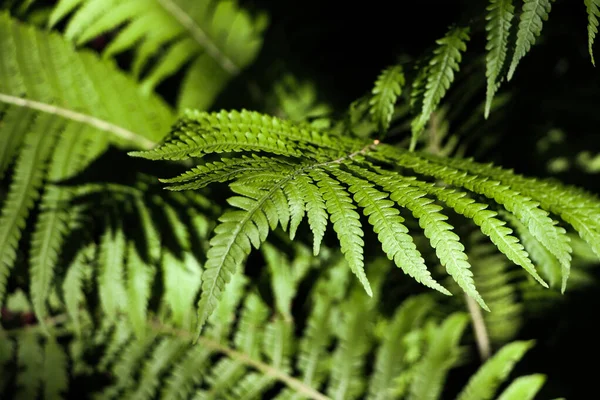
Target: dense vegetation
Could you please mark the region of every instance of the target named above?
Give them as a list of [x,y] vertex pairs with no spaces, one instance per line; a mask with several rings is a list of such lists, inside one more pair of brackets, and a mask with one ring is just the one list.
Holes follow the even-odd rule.
[[[0,4],[0,113],[0,398],[328,399],[484,399],[583,398],[594,391],[594,372],[577,361],[599,347],[588,315],[600,302],[596,294],[600,253],[599,144],[595,131],[598,78],[594,65],[594,45],[600,14],[600,1],[511,0],[419,2],[400,16],[385,3],[343,7],[313,2],[190,0],[11,0]],[[422,30],[413,30],[417,19],[423,20]]]

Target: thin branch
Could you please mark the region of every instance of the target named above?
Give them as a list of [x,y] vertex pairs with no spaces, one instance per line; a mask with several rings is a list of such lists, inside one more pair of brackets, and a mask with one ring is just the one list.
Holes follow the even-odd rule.
[[[303,382],[270,365],[254,359],[246,354],[235,350],[209,338],[200,336],[197,341],[199,345],[201,345],[223,354],[230,358],[252,367],[266,375],[275,378],[304,396],[316,400],[329,400],[331,399]],[[167,327],[157,322],[152,322],[153,329],[159,332],[177,336],[187,340],[191,340],[195,337],[191,332],[184,330]]]
[[206,52],[219,63],[220,66],[227,72],[233,75],[237,75],[241,68],[232,61],[227,55],[222,52],[208,36],[185,11],[180,8],[173,0],[157,0],[159,4],[177,20],[185,29],[189,31],[191,35],[198,44],[203,47]]
[[465,293],[466,304],[471,318],[478,350],[482,362],[484,362],[491,356],[491,347],[489,337],[481,309],[472,298]]
[[104,120],[68,109],[49,104],[0,93],[0,102],[31,109],[62,117],[66,119],[79,122],[112,134],[120,138],[137,144],[144,149],[150,149],[154,147],[156,143],[138,134]]

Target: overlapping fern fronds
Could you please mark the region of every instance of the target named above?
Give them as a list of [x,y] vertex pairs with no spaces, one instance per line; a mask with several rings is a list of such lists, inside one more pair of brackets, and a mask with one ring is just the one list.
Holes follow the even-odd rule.
[[595,197],[576,189],[523,177],[502,169],[468,160],[443,158],[423,153],[411,152],[374,141],[333,135],[302,125],[249,111],[209,113],[190,111],[181,118],[170,135],[156,149],[131,154],[155,160],[181,160],[217,153],[227,153],[221,159],[204,163],[177,177],[163,180],[170,190],[198,189],[215,182],[233,182],[230,186],[235,195],[228,200],[233,209],[222,215],[209,249],[199,306],[199,319],[201,327],[216,306],[227,283],[253,247],[259,248],[270,232],[280,226],[293,236],[305,215],[314,236],[314,252],[318,252],[329,218],[351,269],[362,283],[367,293],[371,293],[363,263],[363,227],[358,211],[362,211],[381,243],[383,251],[407,274],[427,286],[448,293],[431,275],[404,224],[407,210],[418,221],[444,267],[466,293],[487,309],[486,305],[475,287],[469,262],[460,239],[447,221],[446,210],[450,210],[472,221],[509,260],[522,267],[541,283],[546,286],[520,241],[494,209],[504,210],[525,226],[527,230],[561,265],[563,290],[568,276],[571,249],[565,228],[557,224],[556,215],[572,226],[600,256],[600,224],[593,211],[599,204]]
[[[379,313],[377,305],[388,263],[381,263],[369,273],[375,299],[368,298],[360,286],[347,279],[349,274],[344,260],[334,257],[319,267],[323,272],[308,293],[307,317],[286,316],[280,312],[297,300],[298,293],[277,290],[283,279],[297,286],[303,278],[291,266],[304,262],[303,250],[291,259],[271,246],[268,258],[277,258],[279,270],[270,269],[271,289],[278,307],[270,308],[245,275],[235,275],[227,289],[226,301],[220,303],[195,347],[190,347],[191,331],[159,318],[149,320],[145,326],[146,336],[138,336],[122,314],[110,328],[98,331],[95,336],[74,337],[68,347],[52,338],[45,339],[35,330],[14,330],[0,333],[0,367],[10,379],[2,389],[7,393],[36,397],[41,391],[46,399],[66,393],[69,379],[93,380],[102,374],[108,381],[99,394],[100,398],[171,399],[245,399],[260,398],[291,399],[439,399],[449,371],[465,359],[465,352],[459,347],[467,324],[467,315],[458,312],[445,319],[433,318],[434,301],[427,295],[414,297],[403,302],[389,318]],[[503,348],[473,375],[459,395],[459,399],[491,399],[507,379],[514,366],[531,346],[532,342],[513,342]],[[512,399],[531,398],[539,389],[544,376],[536,376],[540,379],[526,386],[533,395],[529,397],[506,397]],[[101,360],[91,365],[86,360],[86,352],[98,352]],[[2,369],[17,362],[21,369]],[[375,360],[373,369],[366,363],[371,357]],[[56,319],[57,331],[65,323]],[[76,349],[82,345],[86,351],[82,354]]]
[[178,99],[178,108],[207,109],[229,81],[237,75],[255,59],[262,45],[262,34],[267,22],[265,15],[254,17],[238,6],[236,1],[194,0],[61,0],[53,11],[50,20],[51,26],[68,17],[65,36],[78,44],[83,44],[103,34],[115,34],[103,52],[105,56],[110,57],[128,50],[135,50],[132,68],[134,75],[142,78],[142,91],[149,92],[161,82],[181,70],[185,71]]
[[[46,301],[54,284],[55,273],[67,237],[81,213],[77,208],[67,206],[73,195],[72,189],[55,184],[78,174],[111,145],[139,148],[149,148],[163,136],[173,118],[171,110],[157,97],[143,95],[134,81],[123,74],[111,63],[101,61],[90,52],[76,52],[69,43],[56,34],[49,34],[16,22],[6,15],[0,15],[0,102],[2,109],[0,128],[0,174],[11,171],[8,190],[0,218],[0,305],[4,300],[9,276],[18,259],[22,235],[33,208],[40,207],[34,218],[27,257],[30,265],[29,273],[31,294],[36,315],[42,319],[47,313]],[[119,97],[114,94],[114,87],[119,88]]]

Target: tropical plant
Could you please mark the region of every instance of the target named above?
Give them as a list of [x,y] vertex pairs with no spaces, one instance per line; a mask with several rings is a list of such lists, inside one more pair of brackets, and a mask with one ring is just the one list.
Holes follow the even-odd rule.
[[[592,191],[543,175],[556,163],[544,155],[555,141],[549,132],[536,144],[546,169],[535,178],[492,164],[489,149],[502,141],[514,99],[508,81],[518,76],[554,5],[551,0],[490,0],[486,10],[469,2],[458,22],[440,34],[432,49],[385,66],[367,92],[343,109],[327,102],[309,79],[299,79],[285,68],[260,70],[260,57],[277,57],[265,40],[265,56],[259,56],[269,19],[254,3],[241,5],[232,0],[61,0],[52,5],[41,1],[7,1],[0,17],[0,302],[0,391],[10,397],[28,399],[74,397],[124,398],[431,399],[527,399],[535,397],[547,378],[530,370],[511,375],[514,366],[535,343],[522,335],[529,318],[554,318],[552,306],[562,303],[564,290],[584,291],[593,284],[600,248],[600,200]],[[600,4],[584,1],[588,17],[587,48],[592,61]],[[238,109],[214,110],[236,91],[247,91],[248,104]],[[569,156],[593,174],[596,165],[589,152],[579,149]],[[485,53],[470,44],[478,38],[486,39]]]

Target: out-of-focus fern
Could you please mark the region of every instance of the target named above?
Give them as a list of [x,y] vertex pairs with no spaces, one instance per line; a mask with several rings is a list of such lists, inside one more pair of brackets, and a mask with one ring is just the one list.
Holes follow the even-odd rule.
[[[3,173],[14,162],[14,172],[0,219],[0,305],[3,301],[10,272],[15,264],[23,230],[34,206],[39,205],[31,237],[29,259],[30,264],[31,294],[35,313],[42,321],[47,313],[46,303],[53,285],[57,265],[66,238],[79,214],[79,209],[66,207],[73,194],[71,189],[53,184],[74,176],[105,151],[109,144],[121,146],[150,147],[163,136],[173,117],[170,109],[156,97],[142,95],[134,81],[118,71],[111,63],[103,62],[89,52],[75,52],[67,42],[56,34],[48,34],[14,21],[6,15],[0,15],[0,49],[2,56],[0,67],[0,102],[5,106],[0,127],[0,164]],[[121,95],[115,98],[112,86],[119,87]]]
[[[189,347],[194,332],[157,319],[149,319],[144,337],[134,335],[125,315],[118,317],[112,327],[98,332],[96,338],[98,344],[88,343],[88,352],[102,352],[101,360],[88,371],[89,376],[76,374],[78,379],[93,379],[102,371],[108,372],[109,381],[99,394],[101,398],[172,399],[244,398],[305,399],[404,399],[403,391],[410,399],[439,398],[446,379],[446,373],[465,357],[459,346],[467,320],[464,314],[456,313],[444,320],[431,315],[434,304],[429,296],[415,297],[405,302],[389,317],[379,314],[377,298],[381,295],[381,284],[388,271],[385,262],[376,262],[378,269],[369,274],[375,299],[369,299],[360,286],[348,280],[348,270],[343,259],[327,256],[319,267],[325,269],[309,293],[307,321],[295,315],[285,318],[277,308],[270,308],[243,275],[236,275],[227,289],[226,301],[220,303],[194,347]],[[17,329],[4,332],[0,347],[0,369],[16,361],[24,368],[10,374],[14,379],[6,389],[6,394],[16,392],[32,398],[43,390],[45,399],[64,393],[71,370],[68,361],[74,356],[53,338],[43,339],[38,330]],[[502,349],[472,377],[459,398],[490,398],[531,343],[515,342]],[[278,298],[282,293],[276,288],[287,273],[282,270],[270,270],[274,277],[270,289]],[[70,323],[55,318],[56,331],[69,332]],[[271,258],[286,259],[284,254],[272,247],[265,247]],[[305,259],[304,249],[297,248],[298,256],[286,261],[295,264]],[[373,372],[366,363],[373,355],[376,360]],[[291,295],[293,301],[299,300],[295,291]],[[531,392],[540,389],[532,383]]]
[[142,90],[147,93],[165,79],[181,70],[185,72],[178,100],[178,109],[190,108],[207,109],[227,83],[253,61],[262,45],[262,33],[266,26],[266,16],[262,14],[254,18],[235,1],[193,0],[61,0],[55,8],[50,19],[51,26],[68,17],[65,36],[80,46],[102,34],[116,33],[104,51],[104,56],[111,57],[128,50],[135,50],[132,68],[134,75],[142,78]]

